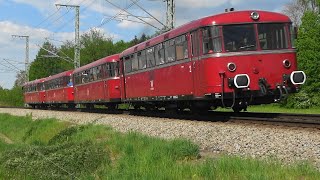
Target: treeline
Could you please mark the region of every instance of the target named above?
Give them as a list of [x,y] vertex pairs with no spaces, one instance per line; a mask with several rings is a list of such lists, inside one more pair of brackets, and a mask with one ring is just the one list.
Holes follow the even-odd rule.
[[[37,79],[60,73],[67,70],[74,69],[73,58],[74,60],[74,43],[70,41],[66,41],[59,47],[54,46],[53,44],[48,41],[44,42],[37,55],[35,59],[31,64],[29,74],[31,80]],[[104,34],[97,30],[92,30],[80,36],[81,48],[81,60],[80,65],[82,66],[104,57],[118,53],[134,45],[144,41],[150,38],[146,35],[142,34],[140,38],[135,37],[132,41],[126,42],[122,40],[115,43],[112,38],[107,38]]]
[[22,88],[18,86],[16,86],[11,89],[4,89],[0,87],[0,106],[23,106],[24,102],[23,101],[23,97]]
[[[42,45],[38,52],[34,61],[30,64],[29,79],[30,81],[41,78],[50,76],[67,70],[74,69],[73,61],[74,57],[74,43],[70,41],[64,42],[60,47],[56,47],[52,42],[46,41]],[[81,36],[81,66],[85,65],[101,58],[121,52],[129,47],[144,41],[151,38],[143,33],[140,37],[136,37],[132,40],[128,42],[122,41],[114,42],[112,38],[109,38],[99,31],[95,30],[91,30]],[[24,106],[23,97],[22,86],[25,81],[25,72],[23,71],[17,74],[15,83],[13,89],[4,89],[0,86],[0,105],[5,106]]]
[[[297,27],[299,25],[298,36],[296,43],[297,52],[298,68],[306,73],[307,77],[306,83],[302,87],[300,92],[292,95],[282,104],[286,107],[293,108],[301,108],[320,107],[320,13],[320,0],[294,0],[292,6],[296,5],[296,9],[300,9],[303,13],[301,20],[301,24],[296,23]],[[295,13],[299,14],[298,12]]]

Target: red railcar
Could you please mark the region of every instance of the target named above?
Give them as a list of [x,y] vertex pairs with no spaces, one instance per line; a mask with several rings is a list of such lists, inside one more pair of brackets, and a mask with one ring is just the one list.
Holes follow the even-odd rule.
[[120,55],[121,67],[122,100],[132,102],[136,107],[157,108],[161,107],[183,109],[188,108],[198,110],[206,110],[213,107],[232,107],[236,112],[245,109],[250,104],[259,104],[272,103],[297,90],[299,84],[303,84],[306,78],[304,72],[297,71],[296,52],[294,45],[292,24],[289,18],[282,14],[263,11],[232,11],[196,20],[126,50]]
[[25,83],[23,87],[24,95],[24,102],[34,108],[37,107],[41,107],[45,101],[45,94],[44,83],[45,79],[38,79],[40,80],[36,80]]
[[118,103],[120,103],[121,92],[120,91],[119,65],[119,55],[118,54],[109,56],[96,61],[74,70],[73,75],[74,82],[75,100],[75,104],[83,104],[89,107],[93,107],[95,104],[100,105],[105,105],[111,108],[115,108]]
[[69,70],[46,78],[45,85],[46,100],[45,101],[48,106],[61,107],[59,106],[66,105],[70,107],[74,107],[74,98],[73,85],[71,77],[73,70]]

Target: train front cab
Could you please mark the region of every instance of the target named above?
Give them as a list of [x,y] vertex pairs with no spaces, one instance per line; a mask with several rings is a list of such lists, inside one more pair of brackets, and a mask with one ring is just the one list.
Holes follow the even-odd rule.
[[[275,102],[298,90],[299,86],[305,82],[306,76],[303,71],[297,71],[296,51],[294,48],[294,34],[290,19],[283,15],[276,13],[260,11],[244,11],[240,12],[231,12],[213,19],[215,23],[211,26],[203,27],[197,31],[193,32],[190,36],[199,37],[199,41],[194,41],[192,46],[193,50],[192,59],[194,63],[194,80],[195,92],[195,96],[202,97],[209,100],[215,100],[215,106],[232,107],[236,112],[245,109],[250,104],[265,104]],[[232,22],[230,17],[238,17],[232,20],[239,19],[240,22]]]

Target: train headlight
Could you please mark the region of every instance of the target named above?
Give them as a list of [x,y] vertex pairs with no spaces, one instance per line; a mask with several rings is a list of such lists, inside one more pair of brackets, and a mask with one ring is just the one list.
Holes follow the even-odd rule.
[[293,84],[296,85],[304,84],[306,79],[306,76],[304,72],[302,71],[293,71],[290,76],[290,79]]
[[286,68],[290,68],[291,66],[291,62],[287,59],[286,58],[283,62],[283,66]]
[[237,75],[236,75],[234,79],[234,83],[235,87],[240,89],[241,88],[245,88],[249,87],[250,83],[250,79],[248,75],[246,74],[239,74]]
[[250,16],[253,20],[258,20],[260,17],[259,13],[254,11],[254,12],[251,13]]
[[235,63],[231,62],[232,63],[228,63],[227,66],[227,67],[230,72],[234,72],[236,69],[237,68]]

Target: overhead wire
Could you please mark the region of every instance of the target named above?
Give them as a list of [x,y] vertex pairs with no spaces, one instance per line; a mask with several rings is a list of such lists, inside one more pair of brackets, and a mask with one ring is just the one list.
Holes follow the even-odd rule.
[[11,63],[8,59],[3,58],[4,62],[5,61],[14,68],[18,70],[19,71],[23,71]]
[[[106,1],[113,6],[119,9],[120,9],[125,12],[136,18],[145,23],[159,30],[161,30],[161,29],[151,24],[139,17],[134,15],[125,9],[124,9],[113,3],[108,0],[104,0]],[[131,4],[136,4],[134,2]],[[134,1],[137,2],[138,2],[138,0]]]
[[165,29],[166,27],[166,25],[165,25],[150,13],[141,6],[136,2],[133,0],[129,0],[132,2],[141,9],[154,19],[162,25],[164,26]]

